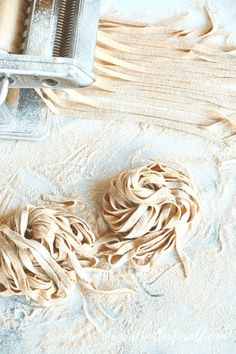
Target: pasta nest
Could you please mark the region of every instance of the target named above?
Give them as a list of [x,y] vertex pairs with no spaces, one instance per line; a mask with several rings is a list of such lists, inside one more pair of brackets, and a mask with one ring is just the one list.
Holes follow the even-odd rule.
[[161,253],[175,247],[184,265],[188,261],[183,251],[183,238],[196,216],[200,209],[198,197],[197,188],[187,172],[159,163],[155,163],[148,166],[138,168],[121,173],[118,177],[113,178],[108,192],[104,195],[103,202],[103,215],[112,232],[107,234],[102,240],[105,246],[110,265],[118,265],[130,261],[135,265],[140,266],[151,265],[155,264]]
[[25,295],[36,302],[46,304],[52,300],[66,297],[68,290],[77,282],[78,278],[86,283],[92,283],[83,267],[94,267],[97,263],[97,259],[93,254],[92,245],[94,241],[95,237],[87,223],[79,217],[73,214],[67,208],[55,206],[49,206],[45,207],[41,206],[27,206],[17,211],[14,215],[5,219],[0,226],[0,293],[2,296],[17,295]]

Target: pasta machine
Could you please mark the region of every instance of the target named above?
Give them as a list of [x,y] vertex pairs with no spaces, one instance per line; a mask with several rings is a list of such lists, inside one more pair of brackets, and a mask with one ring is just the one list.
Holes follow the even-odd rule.
[[[95,79],[93,72],[93,64],[99,15],[100,0],[0,0],[0,137],[5,138],[31,139],[35,140],[44,138],[49,131],[50,119],[51,114],[37,93],[35,89],[75,88],[84,87],[92,84]],[[10,26],[14,27],[13,34],[9,34]]]

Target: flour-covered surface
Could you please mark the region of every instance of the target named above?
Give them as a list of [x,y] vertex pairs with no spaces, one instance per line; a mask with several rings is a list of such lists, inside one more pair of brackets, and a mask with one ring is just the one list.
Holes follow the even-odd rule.
[[[161,258],[159,268],[146,272],[141,272],[128,266],[113,272],[88,270],[100,290],[123,289],[123,293],[94,293],[77,286],[63,302],[56,302],[49,308],[40,308],[21,297],[0,299],[0,353],[50,353],[112,353],[186,354],[191,353],[236,353],[236,272],[235,249],[236,185],[234,124],[221,126],[213,125],[203,137],[187,132],[181,132],[174,129],[147,124],[96,120],[88,114],[88,120],[77,118],[54,117],[51,138],[39,143],[12,141],[0,141],[0,211],[1,215],[25,203],[44,204],[45,200],[60,201],[75,197],[80,203],[77,212],[87,220],[98,236],[97,221],[101,220],[101,204],[103,194],[109,189],[110,178],[125,170],[158,161],[183,167],[188,170],[198,187],[202,209],[191,233],[186,236],[184,250],[191,260],[189,278],[185,279],[180,262],[174,254],[170,253]],[[125,10],[124,1],[103,2],[103,13],[107,15],[112,6],[120,16],[126,11],[130,16],[131,9],[135,9],[135,17],[143,11],[147,12],[146,1],[130,1],[130,8]],[[166,12],[166,18],[180,13],[180,8],[191,11],[193,1],[176,1],[175,6],[177,13]],[[151,15],[162,6],[161,1],[152,1],[150,7]],[[206,15],[200,1],[196,11],[203,20]],[[233,1],[227,1],[230,17]],[[220,5],[220,1],[211,1],[217,9]],[[135,290],[131,295],[129,289]]]
[[[189,353],[207,352],[212,353],[230,353],[235,351],[235,311],[236,301],[234,295],[236,290],[234,260],[234,211],[230,206],[235,202],[234,189],[236,174],[220,167],[224,152],[222,145],[190,134],[181,133],[144,124],[121,124],[65,118],[54,120],[51,138],[42,143],[16,142],[1,141],[1,214],[27,202],[43,204],[42,196],[55,200],[76,197],[81,203],[81,214],[95,227],[95,219],[100,215],[102,195],[107,191],[111,177],[126,169],[143,165],[157,160],[184,166],[190,172],[198,187],[204,212],[186,241],[185,250],[191,260],[190,275],[186,280],[180,265],[172,254],[166,255],[162,260],[159,268],[150,272],[140,272],[130,268],[112,272],[98,273],[92,269],[91,274],[99,289],[131,288],[135,290],[135,294],[106,294],[92,293],[82,288],[75,289],[64,303],[55,303],[51,308],[43,309],[30,305],[22,298],[1,299],[0,331],[1,353],[132,353]],[[159,274],[171,267],[158,279]]]
[[102,0],[102,14],[107,17],[115,19],[120,18],[128,20],[137,20],[149,23],[153,23],[179,16],[188,15],[184,22],[187,28],[198,29],[205,25],[208,21],[206,14],[205,7],[209,8],[215,16],[218,24],[223,28],[225,32],[229,34],[229,39],[235,42],[236,36],[236,25],[235,23],[236,9],[234,0],[168,0],[163,1],[159,0],[150,0],[146,1],[142,0]]

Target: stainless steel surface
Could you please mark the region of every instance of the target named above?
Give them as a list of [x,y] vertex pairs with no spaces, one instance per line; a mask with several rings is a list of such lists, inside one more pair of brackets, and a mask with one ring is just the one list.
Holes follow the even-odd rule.
[[57,85],[49,85],[46,87],[57,88],[75,88],[88,86],[94,82],[95,78],[92,72],[89,73],[79,64],[77,59],[65,58],[44,58],[32,56],[24,55],[17,55],[5,54],[0,56],[0,77],[4,77],[6,76],[11,78],[10,88],[45,88],[45,82],[51,80],[57,81]]
[[10,81],[8,77],[3,77],[3,78],[0,82],[1,87],[0,88],[0,106],[4,103],[7,97],[9,87],[10,83]]
[[24,54],[35,56],[43,58],[49,58],[53,57],[53,51],[56,34],[58,18],[58,12],[60,8],[60,0],[29,0],[28,9],[29,15],[26,24],[26,37],[24,49]]
[[75,29],[74,35],[75,39],[72,42],[72,49],[73,56],[87,72],[93,72],[93,66],[95,50],[96,46],[97,30],[93,30],[98,28],[99,17],[101,0],[88,0],[82,2],[81,9],[81,14],[80,19]]
[[100,0],[27,0],[24,32],[22,35],[22,55],[12,54],[0,54],[0,77],[7,76],[11,78],[10,87],[23,87],[32,88],[45,87],[45,82],[52,80],[57,81],[57,85],[52,85],[51,88],[71,88],[88,86],[94,82],[94,76],[92,71],[96,38],[99,16],[99,6]]
[[24,9],[21,27],[22,33],[17,35],[21,40],[18,52],[11,53],[0,49],[0,105],[4,102],[7,95],[8,89],[21,88],[18,103],[14,108],[4,103],[0,108],[0,137],[22,137],[26,139],[39,139],[42,135],[44,122],[48,128],[49,114],[39,96],[31,89],[38,88],[75,88],[88,86],[94,82],[93,65],[99,16],[100,0],[25,0],[25,3],[20,7]]
[[40,97],[34,89],[22,89],[20,90],[10,90],[8,97],[7,102],[0,106],[0,138],[9,139],[16,139],[33,140],[35,141],[44,139],[50,134],[51,112],[49,111]]
[[8,124],[12,121],[13,113],[6,102],[5,102],[0,105],[0,127],[4,126],[5,125],[10,125]]

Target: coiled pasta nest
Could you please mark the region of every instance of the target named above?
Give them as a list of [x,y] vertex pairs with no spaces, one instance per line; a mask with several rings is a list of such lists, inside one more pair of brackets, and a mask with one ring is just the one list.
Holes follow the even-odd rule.
[[97,259],[93,253],[92,247],[95,237],[87,223],[79,217],[75,215],[67,208],[55,206],[37,207],[31,206],[27,206],[17,211],[14,215],[5,219],[0,226],[0,295],[4,296],[17,295],[24,295],[38,303],[47,303],[51,300],[66,297],[68,291],[78,280],[78,279],[88,284],[92,283],[83,267],[92,267],[96,265]]
[[183,246],[184,236],[188,230],[199,210],[199,204],[198,195],[196,187],[188,173],[159,163],[155,163],[150,165],[123,172],[119,176],[112,179],[109,191],[104,195],[103,202],[103,215],[112,232],[102,238],[110,264],[117,265],[130,261],[137,266],[152,265],[156,262],[161,253],[171,248],[175,247],[186,269],[187,258],[183,251]]

